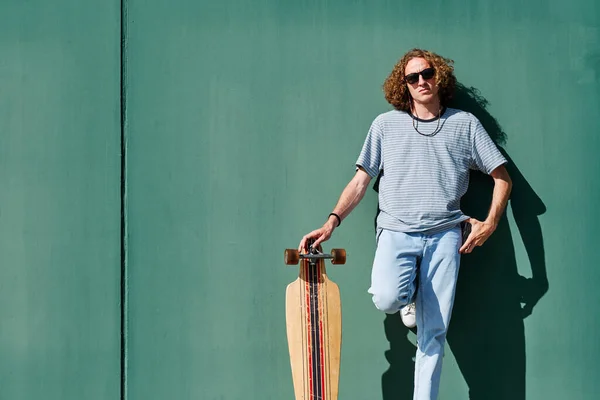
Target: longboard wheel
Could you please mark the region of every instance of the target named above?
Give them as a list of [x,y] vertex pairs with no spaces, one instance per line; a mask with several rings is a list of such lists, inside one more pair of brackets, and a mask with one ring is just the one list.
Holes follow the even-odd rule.
[[284,254],[284,260],[286,265],[297,265],[299,262],[299,253],[297,249],[285,249]]
[[331,250],[332,260],[332,264],[345,264],[346,260],[346,251],[343,249],[333,249]]

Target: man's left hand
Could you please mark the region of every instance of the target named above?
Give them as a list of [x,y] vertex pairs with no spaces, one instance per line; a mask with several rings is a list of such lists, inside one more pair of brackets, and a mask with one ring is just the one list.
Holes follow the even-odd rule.
[[483,222],[473,218],[465,221],[471,225],[471,232],[465,241],[463,245],[459,250],[460,254],[467,254],[472,252],[475,247],[483,245],[491,235],[495,231],[496,227],[492,222],[483,221]]

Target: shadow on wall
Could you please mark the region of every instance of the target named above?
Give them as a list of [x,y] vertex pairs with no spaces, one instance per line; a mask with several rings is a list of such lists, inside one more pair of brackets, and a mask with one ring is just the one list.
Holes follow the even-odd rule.
[[[529,259],[531,278],[525,278],[518,273],[513,236],[505,213],[496,231],[483,246],[462,258],[455,303],[447,340],[468,386],[470,400],[524,400],[526,391],[526,351],[523,319],[531,314],[535,305],[548,290],[543,239],[538,216],[544,213],[546,208],[502,146],[507,139],[496,119],[487,112],[488,103],[477,90],[458,83],[456,95],[450,106],[473,113],[481,122],[508,160],[507,169],[513,181],[513,188],[508,206],[511,210]],[[408,329],[402,324],[399,314],[385,316],[384,327],[390,346],[385,355],[390,365],[382,377],[383,400],[391,400],[412,397],[415,347],[408,339]],[[466,214],[480,220],[485,219],[491,203],[494,182],[489,176],[477,171],[471,171],[469,190],[462,200],[461,208]]]

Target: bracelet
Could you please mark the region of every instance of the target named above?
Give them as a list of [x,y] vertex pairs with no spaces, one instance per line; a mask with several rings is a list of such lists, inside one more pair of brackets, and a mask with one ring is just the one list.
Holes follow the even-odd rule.
[[338,226],[337,224],[338,228],[341,224],[341,218],[335,213],[330,213],[328,217],[332,216],[332,215],[336,217],[338,221]]

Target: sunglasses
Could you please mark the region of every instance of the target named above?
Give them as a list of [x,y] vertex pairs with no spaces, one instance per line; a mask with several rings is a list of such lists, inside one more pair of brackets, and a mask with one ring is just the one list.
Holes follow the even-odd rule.
[[435,74],[435,69],[433,68],[427,68],[418,73],[412,73],[405,76],[404,79],[407,83],[412,84],[416,84],[419,80],[419,75],[421,75],[425,81],[426,80],[433,78]]

